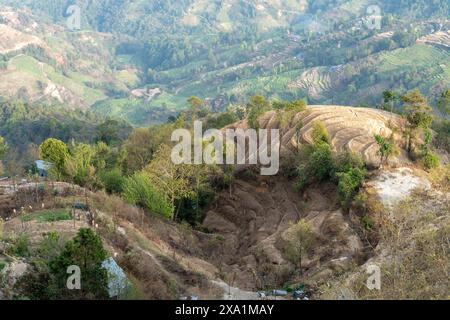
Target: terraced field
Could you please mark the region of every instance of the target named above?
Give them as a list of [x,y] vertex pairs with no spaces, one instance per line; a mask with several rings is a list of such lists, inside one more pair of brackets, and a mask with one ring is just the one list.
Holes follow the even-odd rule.
[[294,82],[289,85],[292,87],[297,88],[302,90],[306,92],[308,96],[316,100],[323,98],[328,92],[332,90],[336,84],[332,79],[332,74],[327,67],[318,67],[309,69],[303,72],[299,78]]
[[436,45],[448,48],[450,48],[450,30],[445,30],[447,31],[439,31],[437,32],[418,39],[418,43],[422,43],[427,44]]
[[450,63],[450,53],[428,45],[419,44],[408,48],[400,49],[380,55],[378,69],[381,72],[399,72],[407,70],[411,70],[412,67],[426,67],[446,63]]
[[[378,146],[374,138],[375,133],[387,137],[393,133],[392,128],[400,128],[402,121],[400,117],[384,111],[366,108],[355,108],[335,106],[313,106],[309,114],[297,116],[294,121],[298,121],[304,124],[299,134],[302,142],[313,143],[312,132],[314,122],[319,121],[323,123],[330,133],[332,146],[338,152],[350,151],[361,155],[368,165],[376,167],[379,163]],[[405,157],[400,157],[393,161],[407,161]],[[296,139],[290,138],[291,145],[296,145]]]
[[[402,125],[402,118],[397,115],[377,109],[336,106],[328,106],[318,105],[308,107],[307,111],[299,113],[293,118],[288,125],[282,128],[281,133],[281,152],[289,152],[298,149],[298,143],[303,144],[312,144],[313,140],[312,136],[313,126],[316,121],[321,121],[330,133],[332,148],[338,152],[350,151],[362,156],[364,160],[369,167],[377,167],[380,162],[378,152],[378,146],[374,138],[375,133],[387,137],[393,133],[393,128],[400,128]],[[275,111],[270,111],[260,118],[261,127],[266,129],[279,128],[279,119]],[[397,157],[390,160],[392,164],[400,165],[410,163],[404,150]],[[246,129],[249,127],[245,120],[231,126],[231,128],[239,128]],[[399,146],[402,146],[401,141],[401,136],[398,134],[393,135],[397,141]],[[297,130],[300,123],[301,129]]]

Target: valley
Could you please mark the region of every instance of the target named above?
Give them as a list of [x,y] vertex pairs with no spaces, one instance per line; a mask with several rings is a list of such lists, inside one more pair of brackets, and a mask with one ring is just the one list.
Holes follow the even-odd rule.
[[[303,300],[449,300],[450,171],[450,3],[446,1],[411,0],[133,0],[0,0],[0,300],[180,300],[179,314],[195,313],[212,316],[209,307],[185,308],[193,300]],[[237,304],[233,312],[269,312]]]
[[[288,160],[298,147],[297,143],[304,145],[313,144],[311,126],[320,119],[330,133],[331,146],[336,152],[348,148],[354,153],[362,155],[371,168],[360,192],[368,197],[362,206],[355,201],[349,209],[343,208],[336,185],[332,182],[315,183],[303,192],[298,191],[293,180],[282,174],[271,177],[257,177],[252,168],[240,168],[232,185],[218,193],[206,208],[203,223],[195,228],[152,215],[126,203],[120,198],[100,191],[94,192],[66,183],[41,182],[12,186],[10,182],[3,182],[2,213],[6,221],[2,229],[6,238],[16,235],[27,236],[30,251],[38,247],[46,232],[57,231],[62,239],[72,238],[81,227],[92,227],[101,237],[108,252],[124,270],[133,284],[133,292],[127,294],[129,298],[150,299],[175,299],[193,296],[203,299],[262,299],[258,292],[289,287],[301,284],[310,299],[352,299],[372,294],[368,291],[356,291],[355,286],[362,286],[366,265],[374,261],[388,269],[393,262],[389,256],[395,252],[382,228],[405,217],[401,215],[412,208],[419,211],[407,219],[408,223],[425,223],[428,227],[416,230],[423,235],[444,232],[448,226],[450,199],[447,176],[441,185],[435,183],[436,178],[407,159],[403,150],[389,161],[389,167],[379,168],[376,151],[370,152],[374,132],[386,135],[402,122],[401,118],[385,111],[339,106],[310,106],[306,111],[296,114],[282,129],[282,160]],[[302,263],[301,273],[296,270],[287,255],[286,246],[298,221],[307,221],[314,239]],[[8,262],[6,282],[11,286],[0,290],[3,298],[8,298],[17,277],[31,267],[25,258],[11,260],[11,255],[0,252],[1,260]],[[268,112],[260,117],[261,128],[277,128],[281,124],[273,112]],[[444,298],[442,287],[449,280],[441,278],[430,291]],[[49,219],[45,210],[66,210],[69,216]],[[442,277],[437,265],[418,272],[436,272],[436,277]],[[293,135],[293,129],[300,121],[303,125],[297,135]],[[245,128],[246,121],[232,124],[235,128]],[[410,291],[408,297],[421,296],[421,291]],[[76,209],[75,203],[86,204],[84,209]],[[448,255],[444,254],[442,262],[448,264]],[[389,292],[396,289],[388,283]],[[370,228],[364,225],[369,222],[374,225]],[[428,212],[423,217],[420,210]]]
[[[20,6],[13,1],[3,0],[1,15],[3,67],[0,76],[3,84],[0,90],[3,96],[23,99],[35,103],[53,103],[66,104],[74,108],[90,109],[99,114],[107,114],[111,117],[125,119],[138,126],[163,122],[187,107],[185,101],[191,96],[198,96],[207,101],[212,110],[222,111],[230,104],[239,104],[254,94],[263,94],[272,99],[305,99],[314,104],[334,104],[359,105],[378,104],[381,93],[393,87],[403,90],[418,88],[427,93],[430,101],[436,101],[439,90],[448,86],[450,62],[448,35],[449,22],[438,12],[410,20],[404,19],[395,9],[382,21],[380,29],[371,30],[364,26],[366,0],[351,5],[344,1],[335,7],[325,6],[319,23],[315,6],[304,1],[280,3],[265,3],[238,1],[217,2],[187,1],[179,11],[172,2],[165,4],[158,2],[146,9],[141,2],[129,7],[124,3],[118,3],[110,8],[130,23],[129,29],[123,25],[112,23],[106,26],[100,22],[108,18],[99,9],[105,0],[99,0],[97,5],[80,2],[81,11],[85,13],[81,30],[66,30],[64,15],[58,15],[65,1],[53,4],[25,2]],[[149,98],[134,94],[139,90],[150,90],[156,92]],[[170,19],[164,21],[164,10],[171,12]],[[48,14],[48,20],[39,21],[41,13]],[[148,12],[155,14],[139,21]],[[380,9],[390,6],[380,1]],[[7,5],[20,7],[17,11]],[[408,34],[396,30],[409,30]],[[442,10],[449,9],[443,4]]]

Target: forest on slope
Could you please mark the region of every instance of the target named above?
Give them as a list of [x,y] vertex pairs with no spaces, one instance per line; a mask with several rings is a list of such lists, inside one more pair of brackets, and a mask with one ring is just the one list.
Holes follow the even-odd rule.
[[[165,121],[187,107],[186,100],[193,95],[205,99],[212,110],[223,110],[230,104],[243,104],[251,95],[262,94],[268,97],[290,100],[304,99],[313,104],[377,105],[384,90],[405,91],[419,88],[435,107],[442,91],[449,86],[450,73],[449,34],[449,4],[444,1],[335,1],[248,1],[240,0],[218,1],[116,1],[106,0],[84,1],[17,1],[1,0],[0,4],[20,7],[18,17],[4,9],[2,19],[9,33],[17,36],[14,30],[21,32],[24,46],[17,51],[6,45],[0,78],[9,83],[22,79],[21,85],[0,87],[0,93],[8,97],[15,97],[35,103],[50,102],[78,108],[91,109],[95,112],[123,118],[138,126]],[[81,30],[67,30],[67,7],[74,4],[80,7]],[[370,5],[378,5],[380,12],[380,28],[369,27],[378,16],[368,12]]]

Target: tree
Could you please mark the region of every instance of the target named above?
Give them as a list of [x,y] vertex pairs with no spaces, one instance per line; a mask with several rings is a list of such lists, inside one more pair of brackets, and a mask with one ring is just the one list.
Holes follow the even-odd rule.
[[338,185],[338,190],[341,201],[344,208],[347,209],[353,200],[357,192],[361,186],[366,176],[366,171],[362,168],[353,167],[345,172],[340,172],[336,174],[339,180]]
[[8,151],[8,146],[3,137],[1,135],[0,137],[0,175],[3,174],[3,166],[2,161],[5,157]]
[[200,215],[200,197],[211,189],[210,181],[210,177],[215,173],[218,167],[214,165],[208,165],[203,164],[199,165],[190,165],[186,173],[188,174],[187,179],[191,182],[188,184],[192,187],[192,192],[191,197],[195,197],[194,205],[195,211],[194,217],[188,217],[191,222],[198,222]]
[[95,167],[97,172],[103,171],[107,168],[113,168],[116,164],[117,159],[117,155],[113,153],[112,149],[104,142],[100,141],[95,144],[96,145],[91,146],[93,152],[92,161],[93,166]]
[[0,138],[0,160],[3,160],[7,153],[9,148],[8,149],[8,145],[5,140],[1,135]]
[[313,182],[321,182],[326,180],[334,176],[335,166],[333,157],[333,153],[330,146],[326,143],[322,143],[316,146],[312,146],[305,148],[305,152],[308,154],[304,160],[300,164],[297,169],[299,178],[299,180],[296,185],[299,190],[303,190],[307,185]]
[[123,170],[125,174],[131,174],[135,172],[143,169],[151,160],[155,151],[156,151],[156,147],[154,144],[150,130],[145,128],[140,128],[133,131],[127,140],[122,147],[121,158],[120,162]]
[[380,165],[387,163],[390,157],[395,154],[396,151],[395,144],[392,134],[391,137],[387,139],[383,137],[380,135],[376,134],[374,137],[379,147],[378,153],[380,156]]
[[51,163],[54,165],[55,172],[58,177],[64,175],[64,171],[65,163],[69,156],[69,149],[65,143],[57,139],[49,138],[42,143],[39,148],[39,154],[42,159]]
[[438,102],[438,107],[440,111],[443,115],[450,115],[450,89],[446,89],[442,94]]
[[110,171],[102,172],[100,175],[100,179],[106,191],[110,194],[121,194],[123,191],[125,180],[125,179],[122,175],[121,171],[117,168],[114,169]]
[[385,105],[389,106],[390,111],[393,112],[394,107],[399,98],[397,94],[394,92],[390,90],[387,90],[383,92],[383,101]]
[[277,120],[281,129],[285,128],[288,123],[290,123],[297,113],[301,112],[306,110],[306,102],[303,100],[297,100],[293,102],[283,101],[276,101],[272,103],[273,108],[277,111]]
[[98,135],[97,139],[104,142],[109,145],[115,143],[119,140],[118,131],[120,127],[118,121],[114,120],[106,120],[106,121],[99,125],[97,129],[98,131]]
[[258,95],[254,96],[252,96],[246,106],[246,110],[248,123],[251,128],[258,129],[259,127],[259,121],[258,123],[259,118],[262,114],[270,109],[270,102],[265,99],[265,97]]
[[96,185],[96,169],[93,164],[93,161],[95,153],[94,149],[90,145],[79,143],[72,143],[70,154],[67,158],[65,162],[65,168],[64,170],[73,182],[81,186],[92,187]]
[[310,166],[313,177],[318,181],[323,181],[332,176],[333,170],[334,172],[334,167],[333,156],[331,148],[328,144],[322,143],[316,149],[313,153],[310,158]]
[[428,104],[426,99],[419,90],[414,90],[402,96],[403,106],[407,122],[406,128],[407,150],[411,154],[413,150],[413,145],[416,138],[421,129],[428,129],[431,125],[433,121],[432,108]]
[[289,260],[297,267],[301,274],[303,274],[303,267],[302,262],[309,252],[313,243],[314,235],[309,224],[302,218],[298,223],[294,225],[289,229],[288,242],[286,248],[286,254]]
[[331,139],[329,134],[326,128],[323,123],[319,121],[315,121],[313,124],[312,138],[315,145],[318,145],[322,143],[330,144],[331,143]]
[[436,168],[440,165],[440,159],[438,155],[432,151],[432,146],[433,136],[431,130],[427,129],[425,132],[424,137],[424,142],[420,147],[420,161],[423,166],[428,170],[430,170]]
[[414,35],[409,32],[401,31],[396,31],[393,36],[392,39],[399,47],[404,48],[405,48],[413,44],[416,39]]
[[[154,158],[144,170],[144,171],[148,176],[151,182],[157,189],[166,194],[172,206],[175,207],[176,201],[195,195],[189,180],[191,174],[192,166],[182,164],[178,165],[174,164],[171,159],[171,147],[162,144],[156,153]],[[172,219],[177,219],[177,212],[176,212]]]
[[123,196],[129,203],[140,207],[146,209],[151,213],[160,215],[169,218],[173,218],[174,211],[174,207],[164,195],[152,185],[152,183],[148,176],[142,173],[138,173],[130,177],[125,179],[123,187]]
[[[107,253],[103,247],[101,238],[93,231],[87,228],[81,228],[78,232],[74,239],[69,241],[65,244],[64,248],[60,255],[49,263],[50,273],[53,278],[51,285],[55,288],[57,293],[54,299],[106,299],[109,297],[108,292],[108,278],[107,271],[102,266],[103,261],[107,259]],[[78,266],[81,272],[81,290],[68,290],[66,286],[68,274],[67,273],[68,267],[73,265]]]
[[192,118],[192,124],[195,121],[198,113],[203,104],[203,101],[199,98],[195,96],[192,96],[187,100],[190,106]]

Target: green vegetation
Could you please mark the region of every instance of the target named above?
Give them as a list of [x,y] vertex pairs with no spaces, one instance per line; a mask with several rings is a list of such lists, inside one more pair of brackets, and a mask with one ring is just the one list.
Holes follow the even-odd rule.
[[[419,159],[423,166],[428,170],[438,167],[440,164],[440,158],[433,152],[431,147],[433,138],[430,128],[433,123],[433,119],[432,110],[425,97],[422,96],[419,90],[415,90],[408,93],[401,98],[404,103],[404,106],[407,122],[405,133],[407,140],[408,151]],[[417,147],[417,137],[421,132],[423,136],[423,144]],[[445,91],[442,96],[445,97]]]
[[[5,169],[11,169],[10,166],[14,166],[17,171],[26,172],[30,166],[39,156],[37,147],[50,137],[67,143],[72,139],[79,142],[92,143],[99,141],[106,141],[112,146],[117,146],[127,137],[131,130],[131,126],[123,121],[114,121],[101,118],[90,113],[85,113],[81,111],[72,111],[58,107],[54,107],[39,105],[32,105],[18,101],[5,101],[0,103],[0,136],[4,137],[2,147],[6,142],[9,147],[4,159]],[[1,152],[6,152],[3,147]],[[45,154],[42,156],[50,156]]]
[[58,171],[62,171],[67,160],[69,156],[69,150],[66,144],[59,140],[53,138],[49,138],[42,143],[39,148],[40,157],[44,160],[49,162],[53,164]]
[[28,257],[30,254],[29,242],[29,238],[27,234],[22,234],[12,239],[12,245],[13,246],[8,249],[8,253],[15,256],[24,257]]
[[404,108],[405,116],[407,120],[406,132],[407,140],[407,149],[410,154],[412,153],[414,147],[413,145],[418,134],[421,129],[426,130],[431,126],[433,119],[431,113],[431,109],[428,104],[426,100],[422,95],[419,90],[415,90],[408,93],[401,98],[404,103]]
[[312,181],[321,182],[329,179],[333,176],[335,167],[334,168],[333,156],[332,151],[330,145],[324,143],[315,146],[313,151],[310,156],[307,163],[299,166],[299,172],[300,180],[298,186],[301,189],[303,189],[305,185],[311,183]]
[[167,200],[165,196],[155,189],[148,177],[142,174],[136,174],[131,177],[126,179],[123,188],[123,196],[129,203],[143,208],[149,210],[149,212],[163,216],[172,219],[174,212],[174,206]]
[[299,151],[299,163],[297,171],[298,180],[296,184],[297,188],[302,191],[311,184],[332,181],[337,183],[337,187],[340,199],[343,207],[348,209],[355,196],[356,196],[366,177],[365,164],[359,155],[350,153],[334,154],[329,143],[330,137],[328,132],[324,125],[320,122],[314,122],[312,137],[314,141],[314,145],[310,146],[302,146]]
[[379,149],[378,153],[380,156],[380,165],[387,164],[390,157],[394,155],[398,152],[393,136],[393,134],[387,139],[382,136],[377,134],[374,137],[379,147]]
[[122,174],[120,170],[121,169],[115,168],[110,171],[102,172],[100,175],[100,179],[106,191],[110,194],[121,194],[123,191],[125,182],[125,178]]
[[335,172],[335,168],[331,146],[329,144],[329,136],[328,132],[322,123],[316,121],[314,124],[312,136],[315,145],[303,147],[300,151],[300,155],[301,159],[298,168],[298,173],[299,179],[297,186],[301,191],[308,185],[314,182],[321,182],[332,178]]
[[364,162],[360,156],[352,153],[347,152],[338,156],[335,161],[336,171],[336,176],[338,180],[338,191],[340,198],[342,206],[346,209],[348,209],[355,198],[367,175]]
[[439,121],[435,121],[433,125],[433,129],[436,131],[437,135],[435,139],[435,143],[436,147],[440,148],[447,151],[448,152],[450,152],[450,120],[445,120],[443,119]]
[[430,170],[436,168],[440,165],[440,159],[438,155],[434,153],[430,152],[427,153],[421,157],[420,161],[424,167],[428,170]]
[[450,115],[450,89],[448,90],[446,90],[442,93],[440,98],[438,102],[438,108],[443,115]]
[[328,132],[324,125],[319,121],[315,121],[313,125],[313,129],[312,136],[314,145],[319,146],[317,145],[324,144],[328,144],[328,146],[331,142],[331,140]]
[[[107,272],[102,266],[102,262],[107,258],[107,254],[103,247],[101,238],[90,229],[80,229],[74,239],[62,244],[59,235],[55,233],[46,234],[35,254],[32,263],[33,270],[29,272],[16,284],[16,288],[19,293],[19,297],[40,300],[68,299],[72,300],[101,299],[108,299]],[[66,285],[68,280],[68,267],[76,265],[80,268],[82,279],[81,290],[69,290]]]
[[43,223],[61,221],[71,220],[72,218],[70,211],[66,209],[59,209],[57,210],[44,210],[31,213],[22,215],[21,220],[25,222],[33,221],[37,221],[39,223]]
[[[433,105],[437,106],[436,88],[449,87],[450,55],[442,46],[415,42],[437,29],[436,24],[449,16],[449,4],[413,0],[398,6],[387,0],[378,1],[383,10],[383,19],[380,30],[372,30],[354,23],[366,16],[363,8],[372,4],[366,0],[309,2],[301,12],[296,1],[266,4],[260,13],[256,3],[238,2],[230,8],[218,2],[205,4],[199,0],[188,3],[172,1],[150,4],[139,1],[132,4],[122,1],[99,0],[80,4],[82,12],[82,31],[48,36],[37,32],[33,35],[41,39],[46,46],[32,45],[16,52],[0,55],[0,67],[9,69],[5,75],[7,86],[0,90],[24,101],[43,101],[76,107],[90,107],[95,113],[123,119],[138,126],[161,123],[190,106],[186,101],[194,95],[216,110],[223,110],[231,104],[242,104],[252,96],[263,95],[271,99],[295,100],[302,99],[315,103],[359,105],[378,103],[378,95],[390,87],[402,91],[418,88],[425,92]],[[23,1],[19,4],[9,0],[0,0],[0,3],[17,7],[28,6],[37,17],[29,17],[30,23],[47,13],[57,23],[66,22],[63,13],[71,2]],[[131,93],[135,89],[150,89],[161,89],[159,95],[137,98]],[[44,94],[50,83],[58,88],[51,94]],[[120,37],[105,37],[97,31],[121,35]],[[253,110],[250,115],[250,123],[258,116],[258,110]]]
[[259,127],[259,117],[265,113],[266,112],[270,110],[270,103],[262,96],[254,96],[252,97],[251,97],[249,102],[246,107],[247,113],[247,120],[250,128],[258,129]]
[[[119,243],[130,269],[152,264],[137,254],[114,229],[122,216],[132,223],[142,212],[163,218],[147,220],[163,224],[160,220],[169,219],[200,229],[208,205],[226,187],[233,201],[234,166],[174,165],[171,159],[172,131],[182,128],[192,132],[194,120],[203,120],[203,129],[222,128],[239,120],[258,130],[263,115],[269,110],[276,114],[277,127],[296,130],[291,137],[300,142],[301,121],[292,129],[293,118],[309,104],[340,104],[371,106],[403,114],[404,126],[400,132],[394,127],[390,136],[374,135],[381,166],[398,152],[396,142],[404,143],[411,159],[429,171],[435,185],[448,191],[448,167],[441,167],[437,149],[450,150],[449,100],[450,53],[435,30],[446,30],[450,7],[446,1],[405,0],[399,1],[376,0],[384,10],[381,30],[371,30],[363,25],[369,0],[311,1],[299,8],[299,1],[232,1],[231,5],[222,1],[189,0],[121,1],[108,0],[82,1],[82,30],[54,33],[61,28],[51,24],[51,20],[61,25],[66,19],[63,13],[73,1],[0,0],[0,5],[31,8],[20,12],[20,28],[11,20],[1,21],[6,32],[17,33],[13,39],[6,34],[0,59],[0,116],[0,174],[9,176],[15,185],[17,178],[40,179],[34,160],[41,159],[54,164],[47,179],[71,183],[85,188],[86,208],[90,197],[114,213],[111,225],[101,225],[99,232],[106,226],[109,245]],[[100,264],[107,256],[100,239],[92,230],[82,229],[74,239],[66,243],[55,233],[46,234],[38,249],[32,248],[26,235],[8,239],[8,254],[25,257],[32,270],[18,285],[20,298],[43,299],[107,299],[106,275]],[[360,221],[363,234],[373,236],[381,222],[368,212],[370,198],[360,190],[368,173],[360,156],[346,152],[334,153],[330,134],[322,122],[314,121],[311,145],[298,145],[297,153],[287,160],[299,190],[325,185],[336,191],[344,211],[356,205],[361,213],[352,214],[347,222]],[[407,283],[399,270],[413,274],[417,279],[425,279],[423,271],[429,267],[435,278],[439,279],[430,261],[446,262],[437,249],[443,238],[440,231],[412,238],[416,246],[431,253],[424,261],[415,255],[405,259],[405,266],[384,266],[387,277],[388,296],[396,291],[396,282]],[[291,228],[284,254],[301,274],[315,239],[310,225],[303,219]],[[72,219],[69,210],[57,209],[21,215],[22,222],[54,222]],[[74,264],[82,267],[83,283],[81,291],[66,291],[67,267]],[[409,248],[397,236],[416,227],[400,220],[405,228],[387,225],[385,237],[400,248]],[[158,274],[173,296],[185,290],[170,275]],[[171,266],[177,273],[189,263]],[[415,288],[399,285],[402,293]],[[264,272],[271,275],[275,267],[271,265]],[[373,141],[369,141],[367,152],[372,152]],[[111,195],[87,192],[104,190]],[[35,194],[39,204],[41,188]],[[109,199],[106,205],[97,199]],[[156,280],[146,274],[149,282]],[[0,239],[3,224],[0,220]]]

